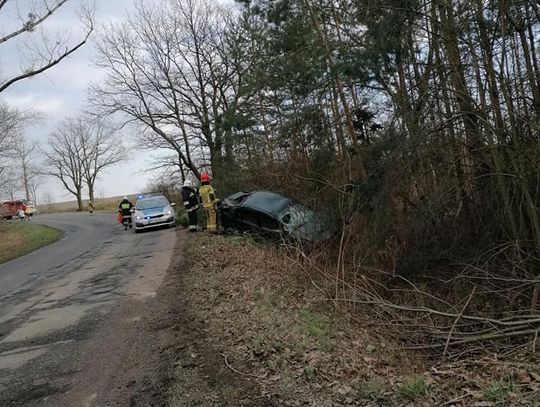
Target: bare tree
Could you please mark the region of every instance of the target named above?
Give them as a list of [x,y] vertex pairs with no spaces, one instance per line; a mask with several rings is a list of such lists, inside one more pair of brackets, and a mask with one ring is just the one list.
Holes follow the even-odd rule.
[[42,184],[43,180],[43,174],[42,176],[43,171],[37,168],[31,169],[31,174],[29,182],[29,187],[30,199],[34,204],[38,205],[38,190]]
[[98,190],[97,192],[98,198],[103,199],[106,197],[106,188],[103,186],[101,186]]
[[[18,24],[11,29],[0,33],[0,46],[13,45],[25,45],[20,53],[20,70],[10,73],[8,77],[0,80],[0,93],[19,81],[42,73],[56,65],[83,46],[87,41],[94,28],[93,23],[93,6],[83,6],[80,13],[82,29],[79,34],[80,39],[74,42],[69,34],[57,32],[51,34],[46,28],[48,20],[61,10],[68,8],[74,1],[64,0],[17,0],[10,2],[6,0],[0,0],[0,19],[13,13],[18,14]],[[16,62],[13,66],[17,66]]]
[[42,199],[44,205],[50,205],[55,202],[55,198],[52,192],[48,191],[44,193]]
[[24,187],[25,196],[26,200],[32,200],[32,190],[38,187],[34,179],[38,174],[39,172],[36,165],[36,159],[35,154],[37,147],[37,143],[31,143],[23,136],[19,134],[18,140],[14,147],[18,161],[19,159],[20,177],[22,183],[22,187]]
[[78,211],[83,211],[82,192],[84,184],[84,170],[81,157],[83,156],[83,148],[77,129],[77,121],[73,119],[68,118],[58,126],[56,130],[49,135],[48,144],[48,149],[42,151],[46,159],[44,174],[54,177],[60,181],[66,190],[76,198],[78,206]]
[[11,109],[4,103],[0,103],[0,178],[8,166],[8,158],[12,156],[15,139],[15,134],[18,130],[21,123],[20,113],[16,110]]
[[11,108],[0,101],[0,188],[4,194],[6,194],[12,198],[20,183],[18,182],[21,178],[18,170],[20,169],[17,164],[17,160],[20,156],[19,151],[25,144],[22,134],[23,128],[35,119],[36,115],[31,112],[25,112]]
[[44,173],[59,179],[67,191],[76,197],[79,211],[83,211],[82,192],[85,184],[88,186],[90,200],[94,200],[95,183],[98,176],[107,168],[119,162],[125,158],[125,151],[115,138],[115,133],[112,128],[103,122],[90,120],[83,117],[65,119],[49,137],[49,149],[43,151],[46,158],[45,164],[49,168]]
[[160,9],[140,4],[136,14],[126,24],[110,26],[99,43],[99,65],[108,71],[107,78],[102,85],[94,87],[92,95],[93,104],[101,114],[112,114],[120,112],[127,116],[126,122],[134,122],[143,126],[144,147],[153,149],[157,148],[172,150],[179,161],[179,167],[186,167],[198,177],[198,150],[203,149],[210,153],[214,174],[220,169],[224,156],[232,156],[232,151],[230,118],[234,116],[240,99],[240,83],[238,66],[234,63],[234,59],[221,50],[225,49],[224,34],[228,15],[213,3],[203,0],[167,0]]
[[84,172],[83,176],[88,189],[90,201],[94,201],[95,197],[95,184],[98,177],[105,169],[126,159],[126,151],[123,145],[118,140],[114,129],[103,121],[99,120],[79,119],[77,125],[82,147],[82,163]]
[[16,195],[19,191],[22,185],[19,175],[15,168],[10,166],[11,167],[5,167],[0,176],[0,197],[3,196],[10,200],[14,200]]

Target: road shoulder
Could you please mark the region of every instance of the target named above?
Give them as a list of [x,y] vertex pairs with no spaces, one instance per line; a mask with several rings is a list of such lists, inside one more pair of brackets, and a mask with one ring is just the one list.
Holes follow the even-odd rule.
[[[320,293],[306,285],[305,277],[295,272],[284,254],[268,245],[260,245],[246,238],[200,235],[190,239],[185,251],[185,263],[178,275],[180,286],[181,317],[178,322],[183,340],[188,345],[179,351],[171,393],[170,406],[177,407],[186,405],[215,406],[311,406],[378,405],[391,386],[388,379],[397,383],[400,365],[406,365],[410,376],[422,370],[422,364],[406,353],[397,353],[386,340],[369,332],[367,327],[352,323],[321,301]],[[367,381],[370,393],[362,396]]]
[[[181,231],[176,234],[176,243],[170,265],[168,258],[161,258],[154,256],[148,266],[137,269],[130,282],[123,289],[126,298],[111,315],[104,328],[99,333],[99,339],[86,352],[90,357],[85,368],[85,376],[78,378],[79,383],[89,382],[96,383],[95,393],[89,396],[84,390],[71,394],[62,401],[69,405],[78,405],[86,400],[89,406],[124,406],[128,407],[143,406],[164,407],[168,405],[168,390],[173,371],[178,341],[174,315],[177,295],[175,282],[176,278],[172,272],[178,255],[184,251],[185,234]],[[152,270],[163,269],[167,270],[164,277]]]
[[519,360],[495,360],[488,358],[465,358],[455,361],[439,359],[424,352],[404,349],[388,327],[376,319],[374,310],[361,306],[348,308],[327,299],[332,298],[331,287],[322,287],[308,269],[303,271],[283,249],[256,243],[243,236],[211,236],[200,234],[191,237],[186,245],[181,264],[177,264],[171,271],[171,283],[177,287],[177,308],[174,313],[180,346],[175,344],[175,368],[170,393],[169,406],[330,406],[408,406],[469,405],[537,405],[540,380],[537,364]]

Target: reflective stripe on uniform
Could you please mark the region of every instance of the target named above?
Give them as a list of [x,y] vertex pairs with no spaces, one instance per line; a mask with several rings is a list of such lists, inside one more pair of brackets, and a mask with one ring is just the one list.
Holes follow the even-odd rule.
[[203,206],[206,209],[210,209],[214,207],[215,203],[215,192],[212,186],[208,185],[204,185],[200,187],[199,192]]
[[207,220],[207,231],[212,232],[217,231],[217,214],[215,210],[216,209],[211,208],[209,209],[205,209]]

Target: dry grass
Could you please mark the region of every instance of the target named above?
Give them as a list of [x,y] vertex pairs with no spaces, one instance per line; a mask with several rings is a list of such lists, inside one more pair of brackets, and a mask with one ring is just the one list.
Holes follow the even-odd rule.
[[[306,289],[306,283],[294,270],[284,256],[241,237],[223,238],[198,236],[191,243],[187,253],[193,265],[190,273],[185,275],[192,305],[201,320],[207,321],[208,338],[227,356],[230,364],[238,370],[256,377],[262,392],[281,405],[344,405],[364,397],[369,401],[389,393],[398,386],[400,375],[409,372],[422,372],[424,366],[407,352],[399,352],[392,345],[370,331],[368,327],[352,322],[338,313],[314,290]],[[378,383],[377,396],[366,390],[369,383]]]
[[[77,211],[77,201],[69,201],[67,202],[63,202],[39,205],[38,209],[40,213],[48,213],[71,212]],[[119,204],[123,197],[124,196],[115,196],[117,197],[112,197],[96,199],[94,203],[94,211],[112,212],[116,212]],[[137,195],[128,195],[128,197],[133,203],[136,201]],[[84,200],[84,211],[88,210],[87,205],[88,200]]]
[[62,236],[62,231],[42,225],[34,224],[30,222],[19,223],[11,222],[0,223],[0,235],[3,237],[0,240],[0,264],[8,261],[28,253],[57,240]]
[[[290,406],[340,406],[344,405],[385,406],[405,405],[424,406],[441,405],[456,398],[456,405],[472,405],[476,403],[505,403],[509,405],[535,405],[540,384],[538,369],[535,364],[528,365],[523,361],[506,362],[484,359],[451,364],[430,360],[420,353],[403,350],[371,321],[368,313],[357,309],[354,320],[346,309],[333,307],[318,290],[312,289],[310,284],[283,253],[238,236],[228,237],[197,235],[191,240],[186,253],[190,269],[182,274],[186,288],[185,295],[195,319],[204,325],[205,337],[200,339],[222,355],[222,368],[239,377],[247,377],[256,382],[262,395],[275,405]],[[226,385],[218,391],[227,395]],[[215,393],[215,401],[222,397]],[[512,386],[507,386],[510,377]]]

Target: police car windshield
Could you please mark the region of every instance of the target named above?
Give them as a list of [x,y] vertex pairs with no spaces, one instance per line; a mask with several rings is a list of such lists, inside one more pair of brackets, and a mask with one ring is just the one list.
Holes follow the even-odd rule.
[[142,210],[146,209],[150,209],[154,208],[163,207],[169,204],[167,200],[163,197],[150,197],[152,198],[138,199],[136,205],[136,209]]

